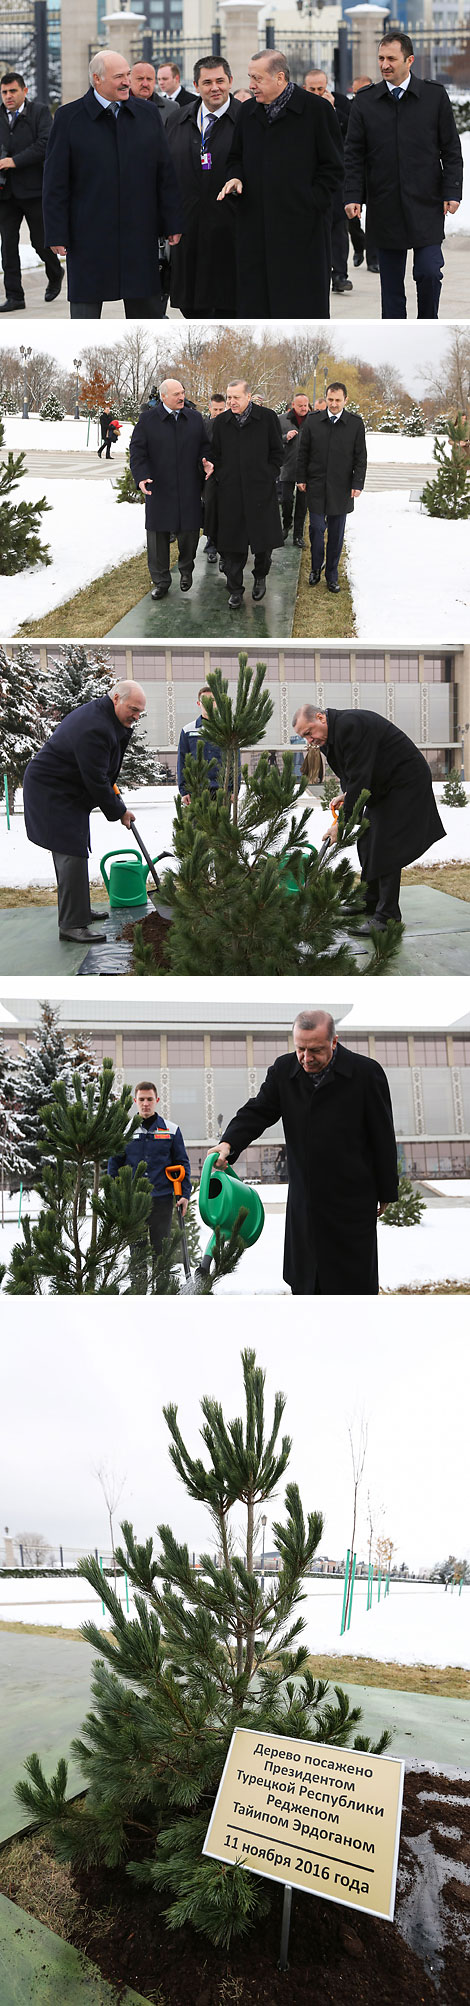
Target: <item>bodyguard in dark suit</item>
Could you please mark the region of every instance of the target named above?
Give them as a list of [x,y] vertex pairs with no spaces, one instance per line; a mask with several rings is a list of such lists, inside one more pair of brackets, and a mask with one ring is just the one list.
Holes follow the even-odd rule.
[[200,58],[194,67],[194,80],[199,94],[180,110],[173,110],[167,121],[166,132],[184,205],[184,232],[180,242],[171,252],[170,296],[172,307],[180,309],[185,317],[232,316],[236,313],[235,222],[231,204],[218,204],[217,197],[226,179],[227,160],[231,148],[235,123],[240,109],[230,93],[231,77],[230,66],[224,58]]
[[181,82],[181,75],[177,63],[170,61],[158,65],[157,76],[158,96],[157,101],[164,126],[174,107],[181,109],[186,105],[193,102],[193,94]]
[[280,418],[284,454],[281,470],[281,503],[284,538],[286,541],[293,519],[293,542],[298,548],[303,548],[303,534],[307,502],[305,492],[297,488],[298,452],[301,431],[310,410],[308,397],[304,393],[296,391],[290,408]]
[[171,586],[170,557],[170,531],[177,535],[181,591],[190,590],[202,519],[202,494],[204,486],[204,452],[207,445],[207,434],[203,418],[195,408],[186,404],[183,385],[177,379],[167,379],[160,385],[160,402],[143,410],[132,435],[130,445],[130,465],[135,482],[145,496],[148,564],[153,584],[152,597],[157,600],[166,595]]
[[343,150],[338,121],[331,106],[291,83],[286,58],[280,52],[263,51],[248,65],[253,98],[241,105],[227,166],[227,181],[218,199],[236,198],[237,250],[237,311],[238,315],[289,317],[328,316],[331,266],[331,210],[335,190],[342,185]]
[[416,282],[418,318],[437,318],[442,280],[445,213],[455,213],[461,200],[463,171],[461,146],[448,94],[440,84],[415,78],[412,69],[414,58],[412,42],[407,35],[393,29],[382,39],[378,54],[382,83],[359,91],[351,109],[346,144],[345,200],[347,217],[360,217],[361,205],[366,199],[369,230],[377,247],[381,284],[383,317],[406,318],[405,274],[407,249],[413,247],[413,274]]
[[[296,714],[292,722],[309,744],[320,746],[333,772],[338,775],[343,792],[332,803],[333,808],[343,807],[346,824],[351,817],[363,788],[370,793],[363,815],[368,825],[357,844],[366,896],[366,920],[361,932],[369,933],[372,927],[384,929],[389,919],[401,920],[399,901],[401,870],[418,858],[446,833],[434,799],[431,771],[422,753],[407,735],[377,713],[360,709],[316,711],[313,705],[304,705]],[[332,841],[336,840],[337,828],[333,823],[328,832]]]
[[338,1044],[333,1019],[322,1010],[303,1011],[294,1023],[294,1053],[278,1058],[270,1068],[258,1094],[239,1110],[226,1129],[220,1146],[219,1163],[234,1162],[245,1147],[281,1119],[287,1148],[288,1195],[283,1272],[293,1294],[378,1295],[377,1214],[397,1196],[397,1156],[390,1096],[386,1075],[377,1063]]
[[276,487],[283,456],[283,444],[280,423],[275,412],[254,403],[246,382],[228,384],[227,397],[230,408],[215,419],[209,459],[205,462],[206,472],[215,478],[206,491],[205,519],[209,535],[214,537],[222,554],[230,594],[229,607],[234,610],[242,605],[244,591],[243,573],[250,547],[254,555],[254,582],[252,596],[256,601],[264,597],[273,548],[281,546],[284,541]]
[[363,488],[367,469],[367,455],[364,422],[360,416],[346,412],[346,385],[334,382],[329,385],[326,394],[326,410],[312,412],[303,425],[299,445],[297,469],[298,487],[306,488],[310,519],[311,565],[309,584],[313,586],[319,582],[323,566],[325,528],[327,532],[325,577],[327,588],[334,593],[339,592],[338,567],[343,545],[346,520]]
[[126,681],[119,683],[111,696],[106,695],[74,709],[64,718],[26,768],[23,784],[23,795],[26,832],[31,842],[52,851],[58,890],[58,917],[60,938],[94,943],[107,937],[91,931],[91,921],[102,919],[102,911],[91,911],[87,860],[90,847],[89,814],[97,806],[109,821],[130,829],[134,816],[114,789],[133,727],[146,708],[145,694],[138,684]]
[[[353,289],[352,283],[348,278],[349,233],[344,208],[344,182],[335,192],[332,210],[331,241],[332,290],[341,294]],[[304,87],[310,94],[318,96],[331,104],[337,114],[343,145],[346,136],[350,109],[350,101],[343,93],[336,91],[329,91],[326,71],[310,68],[304,79]]]
[[90,63],[90,88],[84,97],[60,108],[56,113],[47,151],[44,178],[44,218],[46,243],[67,252],[68,293],[72,318],[100,318],[103,300],[124,300],[126,317],[162,317],[164,312],[159,273],[159,236],[167,236],[170,243],[177,241],[182,225],[182,206],[173,165],[161,123],[154,106],[130,95],[128,63],[117,52],[100,52]]
[[44,298],[48,304],[59,296],[63,278],[62,268],[56,253],[45,249],[42,210],[42,190],[44,163],[52,120],[48,106],[36,100],[30,103],[24,79],[19,72],[7,71],[1,79],[0,133],[0,224],[2,259],[6,298],[0,307],[0,313],[15,311],[25,306],[19,250],[20,229],[23,218],[27,221],[31,242],[37,254],[45,264],[48,283]]

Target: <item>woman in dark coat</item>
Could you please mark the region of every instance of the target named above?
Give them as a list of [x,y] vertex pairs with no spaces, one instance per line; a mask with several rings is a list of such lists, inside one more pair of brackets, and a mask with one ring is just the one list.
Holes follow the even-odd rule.
[[242,103],[227,164],[227,179],[240,179],[243,193],[226,198],[236,205],[237,241],[237,313],[243,316],[328,317],[331,269],[331,212],[334,193],[343,181],[343,149],[337,116],[329,104],[294,85],[287,105],[271,123],[263,103],[253,101]]
[[343,794],[334,805],[342,803],[347,823],[363,788],[370,792],[363,814],[369,825],[358,841],[362,880],[366,887],[366,932],[372,925],[385,926],[389,918],[400,919],[399,897],[401,870],[420,856],[446,833],[434,799],[431,771],[421,751],[404,732],[372,710],[331,710],[319,714],[309,705],[294,720],[297,729],[312,742],[321,745],[330,767],[340,780]]
[[336,1042],[333,1065],[321,1083],[304,1073],[296,1053],[280,1057],[269,1069],[258,1094],[239,1110],[225,1130],[222,1140],[230,1145],[230,1163],[234,1162],[245,1147],[281,1119],[286,1140],[289,1190],[285,1228],[284,1277],[294,1294],[376,1295],[378,1291],[377,1239],[377,1208],[397,1197],[397,1159],[390,1094],[385,1073],[375,1061],[351,1052]]

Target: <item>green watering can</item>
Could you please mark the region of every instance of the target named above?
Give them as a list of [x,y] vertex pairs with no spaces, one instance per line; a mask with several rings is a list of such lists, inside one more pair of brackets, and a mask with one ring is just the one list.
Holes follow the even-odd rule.
[[241,1180],[232,1167],[214,1169],[219,1153],[217,1149],[209,1154],[203,1166],[199,1190],[199,1208],[204,1223],[212,1227],[213,1234],[205,1255],[212,1254],[215,1244],[215,1232],[218,1228],[225,1239],[229,1237],[241,1208],[246,1207],[247,1215],[240,1228],[240,1237],[246,1247],[254,1245],[262,1232],[265,1216],[262,1202],[257,1191]]
[[[100,860],[100,868],[108,895],[111,909],[147,905],[147,865],[138,853],[129,849],[108,851]],[[109,875],[105,868],[108,858],[112,859]]]
[[[288,896],[295,896],[299,890],[299,883],[291,869],[290,865],[281,852],[279,859],[279,875],[281,886]],[[302,864],[300,882],[300,888],[303,888],[305,880],[305,869],[307,862],[318,854],[314,846],[307,842],[301,853]]]

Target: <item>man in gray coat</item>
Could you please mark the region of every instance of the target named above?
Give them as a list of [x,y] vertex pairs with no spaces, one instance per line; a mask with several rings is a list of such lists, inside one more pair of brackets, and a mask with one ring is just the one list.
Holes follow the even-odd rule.
[[301,492],[306,490],[310,521],[311,565],[309,583],[312,587],[319,583],[324,561],[324,537],[327,530],[325,577],[327,589],[334,593],[339,593],[338,567],[343,545],[347,514],[353,510],[355,501],[363,490],[367,467],[367,455],[364,422],[359,415],[346,413],[347,388],[342,382],[331,382],[326,393],[326,410],[313,412],[305,421],[300,438],[297,467],[297,484]]

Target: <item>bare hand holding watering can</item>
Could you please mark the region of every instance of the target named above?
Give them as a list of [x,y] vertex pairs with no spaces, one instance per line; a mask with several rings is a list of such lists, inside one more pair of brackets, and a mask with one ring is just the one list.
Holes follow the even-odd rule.
[[225,1168],[228,1163],[230,1155],[230,1145],[226,1142],[222,1142],[219,1147],[219,1153],[213,1167]]
[[[128,829],[130,828],[135,819],[134,815],[130,810],[126,810],[120,819],[121,819],[122,825]],[[115,783],[113,783],[113,791],[119,799],[119,789]]]
[[344,795],[340,795],[331,799],[330,806],[333,817],[332,823],[324,834],[323,841],[329,840],[332,844],[337,841],[338,835],[337,819],[339,810],[343,804],[345,797]]

